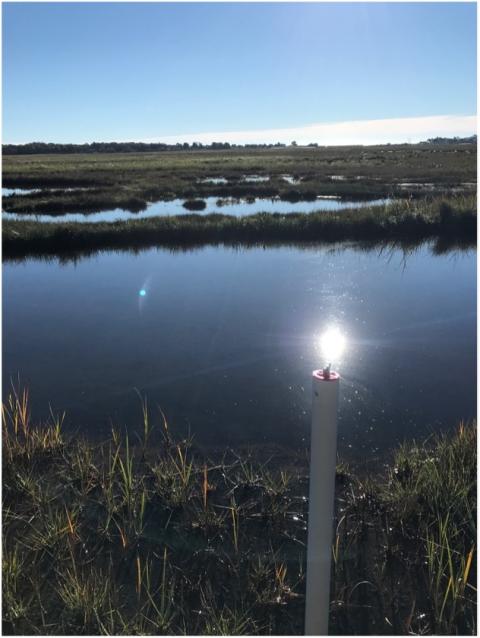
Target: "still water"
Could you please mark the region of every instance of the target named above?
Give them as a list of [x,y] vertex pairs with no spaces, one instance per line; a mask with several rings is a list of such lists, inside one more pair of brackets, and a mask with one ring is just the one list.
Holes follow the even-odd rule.
[[37,192],[41,189],[34,189],[12,188],[8,188],[2,187],[2,197],[4,197],[14,195],[25,195]]
[[451,428],[460,419],[475,415],[476,379],[476,251],[472,250],[435,256],[427,245],[408,255],[399,250],[364,251],[351,247],[302,249],[293,247],[237,249],[213,246],[186,252],[153,249],[138,253],[105,252],[73,263],[33,260],[3,265],[3,389],[8,392],[9,379],[18,374],[30,386],[33,412],[46,417],[49,402],[55,410],[67,410],[70,425],[94,436],[105,436],[111,424],[140,430],[140,404],[135,388],[147,396],[156,423],[160,420],[154,404],[161,405],[175,433],[191,432],[199,444],[207,446],[274,445],[298,448],[309,442],[311,371],[325,363],[320,347],[321,335],[333,325],[345,338],[344,352],[334,364],[342,376],[339,430],[339,453],[351,458],[371,458],[405,438],[422,437],[439,428]]
[[328,197],[322,198],[312,201],[303,201],[291,203],[275,198],[258,198],[253,201],[238,199],[234,200],[230,199],[222,200],[217,197],[210,197],[205,199],[206,207],[203,211],[194,211],[188,210],[183,206],[184,200],[178,199],[167,201],[160,201],[149,204],[146,210],[134,213],[119,208],[90,214],[78,213],[70,213],[62,215],[51,215],[45,214],[37,215],[27,214],[3,213],[3,219],[39,221],[46,222],[108,222],[164,216],[195,214],[205,215],[215,213],[237,216],[237,217],[255,214],[260,212],[288,214],[297,212],[306,213],[317,211],[335,212],[351,208],[361,208],[367,206],[377,206],[384,205],[390,201],[389,199],[381,199],[357,202],[350,202]]

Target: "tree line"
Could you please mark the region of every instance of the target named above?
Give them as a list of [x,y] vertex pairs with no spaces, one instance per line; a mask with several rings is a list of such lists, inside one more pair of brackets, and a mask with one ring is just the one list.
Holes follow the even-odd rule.
[[477,135],[473,135],[471,136],[462,138],[460,137],[446,138],[448,137],[437,137],[428,139],[427,142],[431,144],[441,145],[450,144],[463,144],[467,143],[472,144],[477,144]]
[[253,144],[239,145],[226,142],[214,142],[210,144],[203,144],[199,142],[170,144],[162,143],[116,142],[97,142],[81,144],[67,144],[36,142],[18,145],[8,144],[2,145],[3,155],[41,154],[70,153],[114,153],[119,152],[126,153],[174,151],[205,150],[227,150],[233,148],[270,148],[285,147],[286,145],[279,142],[274,144]]
[[[273,144],[231,144],[227,142],[214,142],[210,144],[203,144],[199,142],[169,144],[158,142],[153,143],[133,142],[97,142],[81,144],[68,144],[37,142],[16,145],[11,143],[2,145],[2,155],[47,154],[103,153],[129,153],[204,150],[255,149],[294,147],[300,146],[295,140],[288,144],[278,142]],[[450,138],[442,137],[429,138],[426,143],[435,145],[460,144],[477,144],[477,135],[463,138],[457,137]],[[318,147],[318,142],[301,146]]]

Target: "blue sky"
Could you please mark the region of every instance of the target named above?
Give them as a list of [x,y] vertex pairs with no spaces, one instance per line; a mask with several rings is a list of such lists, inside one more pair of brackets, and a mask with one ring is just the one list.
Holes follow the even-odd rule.
[[[22,143],[30,141],[78,142],[116,140],[197,140],[269,141],[270,137],[316,136],[332,143],[343,134],[330,124],[344,122],[350,136],[360,135],[365,120],[395,120],[373,126],[393,141],[402,135],[414,141],[424,133],[473,133],[476,110],[476,3],[409,3],[233,4],[87,3],[4,3],[3,8],[3,143]],[[457,116],[446,120],[431,116]]]

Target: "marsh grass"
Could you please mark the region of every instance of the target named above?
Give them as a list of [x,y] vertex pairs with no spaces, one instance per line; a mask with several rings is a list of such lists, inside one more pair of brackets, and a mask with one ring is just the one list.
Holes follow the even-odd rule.
[[[104,210],[117,207],[139,210],[149,201],[175,198],[192,199],[210,197],[266,197],[279,196],[287,200],[296,201],[318,195],[335,195],[343,197],[370,198],[424,194],[430,190],[422,185],[428,183],[443,191],[476,181],[476,144],[455,144],[442,147],[429,144],[365,147],[359,146],[341,147],[211,150],[150,153],[105,153],[3,156],[3,186],[58,189],[90,187],[82,192],[44,192],[21,197],[10,197],[4,203],[10,211],[55,212]],[[244,176],[253,174],[268,178],[268,182],[244,183]],[[283,178],[286,173],[299,177],[294,189]],[[227,184],[204,183],[203,178],[220,178],[227,179]],[[405,189],[404,182],[413,185]]]
[[195,211],[198,210],[203,210],[205,209],[207,204],[204,200],[200,199],[191,199],[187,200],[183,203],[183,207],[189,210]]
[[423,442],[405,444],[396,450],[384,480],[350,478],[350,488],[341,496],[333,552],[335,577],[334,614],[341,633],[355,632],[355,627],[362,623],[366,633],[455,634],[476,634],[476,424],[460,424],[452,437],[440,433]]
[[299,213],[281,214],[261,213],[240,218],[221,214],[198,215],[192,214],[178,216],[150,218],[109,223],[48,223],[10,220],[3,223],[3,249],[5,257],[33,254],[53,254],[114,248],[135,248],[151,246],[183,246],[207,244],[232,243],[324,242],[329,243],[348,240],[382,242],[422,241],[433,238],[450,242],[454,241],[476,243],[476,195],[457,195],[430,199],[394,201],[384,206],[346,209],[338,212]]
[[71,212],[78,212],[86,214],[117,208],[134,212],[146,210],[149,199],[144,195],[137,195],[126,189],[118,189],[112,190],[108,188],[103,189],[93,188],[86,190],[42,190],[26,195],[11,195],[3,198],[3,210],[10,212],[22,212],[34,215],[39,214],[61,215]]
[[[33,426],[28,407],[28,392],[14,390],[3,405],[3,630],[5,634],[147,634],[303,634],[308,470],[302,462],[288,469],[275,466],[275,458],[261,464],[251,456],[229,452],[213,461],[198,452],[191,440],[174,440],[165,421],[158,444],[153,445],[147,402],[143,401],[138,444],[113,430],[110,439],[99,445],[65,435],[61,418]],[[331,633],[475,633],[475,519],[475,425],[461,426],[456,433],[398,449],[386,474],[360,480],[352,469],[342,463],[337,470],[337,511],[332,551]]]
[[[4,633],[93,634],[134,634],[246,632],[260,628],[258,593],[249,587],[248,566],[259,557],[267,563],[294,552],[297,566],[301,561],[299,547],[278,535],[267,543],[264,537],[262,502],[233,491],[240,462],[233,456],[215,463],[197,456],[190,440],[174,442],[165,427],[158,447],[145,445],[151,435],[147,406],[143,404],[142,436],[137,444],[113,431],[110,440],[96,446],[64,436],[56,421],[33,427],[28,410],[28,392],[14,392],[6,400],[3,411],[4,507],[3,513]],[[301,623],[301,614],[279,604],[272,608],[269,626],[282,631]],[[284,516],[279,512],[277,525],[282,528]]]

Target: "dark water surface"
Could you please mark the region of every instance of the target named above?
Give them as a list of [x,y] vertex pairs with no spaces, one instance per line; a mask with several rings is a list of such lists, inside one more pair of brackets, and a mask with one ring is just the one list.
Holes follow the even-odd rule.
[[319,336],[334,324],[346,335],[347,346],[337,366],[342,376],[339,439],[340,453],[351,457],[373,456],[405,438],[422,437],[439,428],[451,428],[460,419],[475,415],[476,377],[476,252],[472,250],[435,256],[427,245],[408,255],[399,250],[363,251],[352,247],[303,249],[286,247],[245,249],[210,247],[187,252],[152,249],[138,254],[109,252],[68,264],[31,259],[3,265],[3,390],[8,391],[9,379],[18,373],[31,390],[33,414],[47,416],[49,401],[54,410],[67,410],[69,423],[92,435],[106,435],[112,422],[121,427],[140,423],[140,405],[134,387],[147,395],[153,413],[157,402],[164,410],[174,431],[185,432],[189,427],[197,442],[207,446],[264,445],[302,446],[309,440],[311,371],[325,363],[319,347]]

